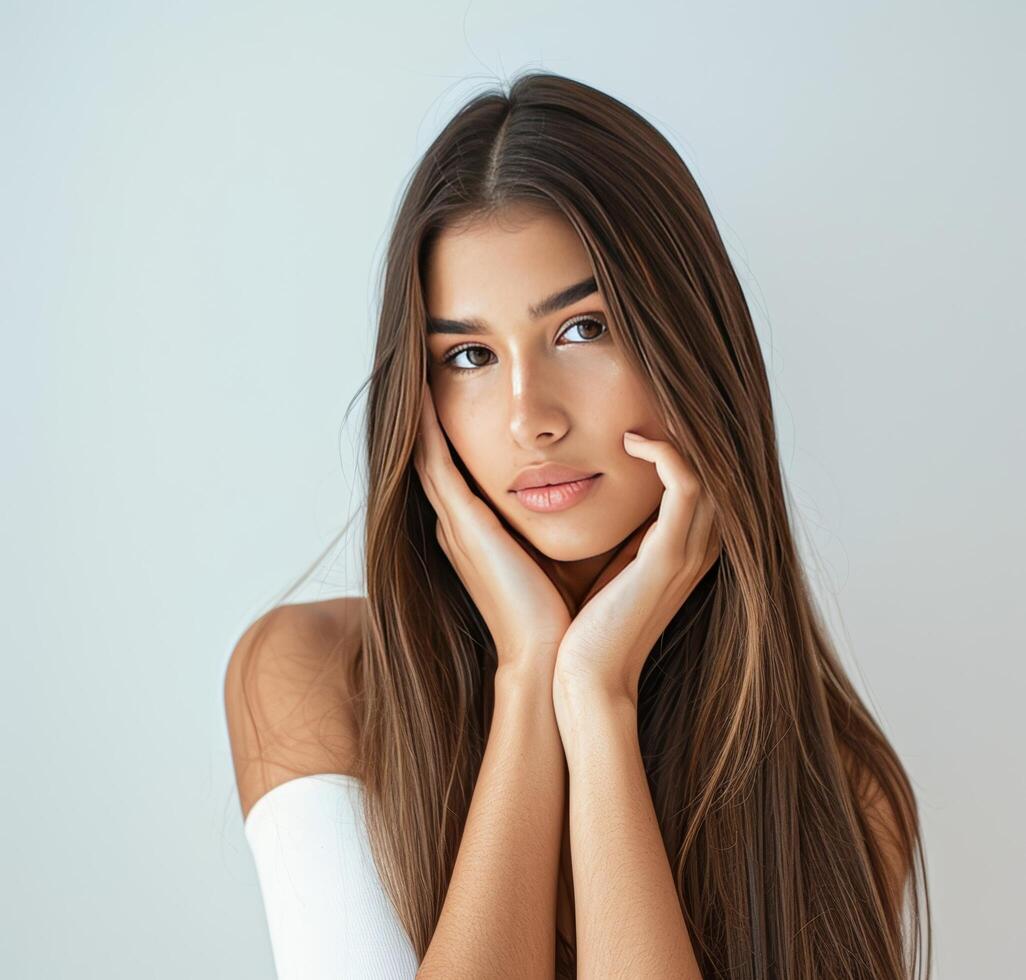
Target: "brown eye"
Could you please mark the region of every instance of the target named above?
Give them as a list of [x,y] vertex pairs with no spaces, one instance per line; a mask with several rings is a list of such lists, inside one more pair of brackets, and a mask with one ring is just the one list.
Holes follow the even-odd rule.
[[[471,356],[475,351],[486,357],[492,353],[486,348],[476,345],[467,345],[457,348],[450,352],[443,360],[443,364],[449,369],[457,373],[472,372],[477,368],[487,366],[487,360],[480,363],[475,361]],[[461,355],[467,355],[470,360],[471,367],[461,366],[455,363],[455,359]]]
[[[594,317],[583,317],[572,322],[567,328],[561,336],[565,337],[571,330],[586,331],[582,334],[584,342],[596,340],[606,332],[607,328],[605,322]],[[598,333],[593,333],[596,329]]]
[[[466,344],[449,351],[442,359],[442,364],[448,370],[460,375],[466,375],[474,373],[494,362],[487,360],[493,356],[489,349],[480,345]],[[589,343],[601,339],[609,330],[603,319],[593,315],[588,315],[572,320],[559,336],[560,341],[574,330],[578,330],[580,339],[571,340],[571,344]],[[457,358],[466,355],[467,364],[459,364]]]

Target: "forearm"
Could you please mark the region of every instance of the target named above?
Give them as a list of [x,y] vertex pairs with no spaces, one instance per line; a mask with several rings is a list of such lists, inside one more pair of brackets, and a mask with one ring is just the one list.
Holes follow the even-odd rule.
[[569,774],[569,815],[575,899],[578,975],[583,978],[630,977],[702,980],[682,913],[646,777],[637,734],[637,715],[634,703],[597,691],[561,688],[559,715]]
[[448,891],[436,929],[417,975],[421,978],[544,977],[554,976],[556,901],[564,801],[565,760],[551,699],[551,671],[504,672],[501,667],[495,678],[495,701],[490,731]]

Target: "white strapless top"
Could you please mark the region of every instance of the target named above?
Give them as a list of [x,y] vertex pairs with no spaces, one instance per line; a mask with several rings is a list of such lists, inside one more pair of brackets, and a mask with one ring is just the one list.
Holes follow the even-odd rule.
[[363,785],[356,777],[337,774],[318,774],[294,778],[271,789],[254,803],[246,817],[243,828],[256,864],[278,980],[339,980],[350,977],[365,980],[401,980],[414,977],[419,964],[413,948],[385,892],[372,858],[362,808]]

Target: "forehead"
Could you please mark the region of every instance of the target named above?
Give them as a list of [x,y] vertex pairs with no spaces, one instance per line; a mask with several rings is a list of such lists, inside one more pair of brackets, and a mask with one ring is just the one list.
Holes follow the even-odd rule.
[[424,279],[425,300],[430,315],[454,317],[479,315],[487,318],[489,310],[526,310],[528,305],[591,274],[592,268],[586,249],[570,222],[562,214],[520,207],[474,220],[468,224],[443,230],[436,239],[427,257]]

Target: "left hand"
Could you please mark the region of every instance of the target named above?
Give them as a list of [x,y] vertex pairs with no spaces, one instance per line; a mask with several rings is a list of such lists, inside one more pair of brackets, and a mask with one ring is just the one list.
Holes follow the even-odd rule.
[[646,659],[660,635],[717,558],[721,542],[715,529],[713,503],[694,472],[671,443],[625,434],[624,447],[630,455],[653,462],[665,489],[658,510],[632,534],[589,592],[559,644],[554,675],[554,695],[580,685],[614,696],[625,696],[636,705],[639,679]]

